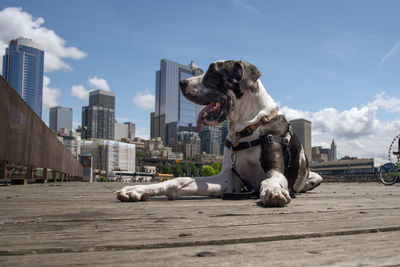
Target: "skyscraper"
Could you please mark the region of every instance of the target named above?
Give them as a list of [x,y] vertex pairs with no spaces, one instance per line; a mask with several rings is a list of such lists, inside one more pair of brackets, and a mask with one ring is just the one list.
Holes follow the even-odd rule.
[[115,109],[115,94],[111,92],[102,90],[98,90],[90,92],[89,97],[89,106],[82,107],[82,126],[83,130],[82,137],[84,139],[90,139],[94,138],[105,139],[114,139]]
[[72,108],[68,107],[65,107],[58,106],[50,108],[49,119],[49,128],[54,130],[57,133],[59,133],[61,128],[65,128],[69,131],[73,130],[72,129],[72,121],[73,113]]
[[35,112],[40,118],[42,114],[42,100],[43,82],[44,60],[44,51],[40,49],[39,45],[29,39],[21,37],[10,41],[3,58],[3,77],[9,83]]
[[189,101],[183,96],[179,88],[179,81],[202,74],[204,72],[192,62],[187,66],[164,59],[160,61],[160,70],[156,71],[156,104],[154,118],[153,137],[161,137],[164,143],[168,144],[176,140],[177,133],[180,131],[192,131],[195,129],[197,117],[200,107]]
[[311,133],[311,122],[307,120],[303,119],[294,119],[296,120],[291,120],[290,123],[292,126],[293,131],[298,138],[302,145],[309,162],[311,163],[312,158]]

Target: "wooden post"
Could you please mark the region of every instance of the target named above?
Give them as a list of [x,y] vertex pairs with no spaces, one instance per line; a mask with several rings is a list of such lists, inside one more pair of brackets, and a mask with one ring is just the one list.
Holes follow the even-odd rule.
[[48,171],[48,169],[47,168],[43,168],[42,175],[44,182],[45,183],[47,183]]
[[54,183],[56,180],[56,171],[54,170],[52,170],[52,179]]
[[29,181],[32,177],[32,168],[31,166],[27,166],[26,169],[26,176],[24,180],[24,185],[28,184]]
[[7,162],[4,160],[0,160],[0,179],[7,180]]

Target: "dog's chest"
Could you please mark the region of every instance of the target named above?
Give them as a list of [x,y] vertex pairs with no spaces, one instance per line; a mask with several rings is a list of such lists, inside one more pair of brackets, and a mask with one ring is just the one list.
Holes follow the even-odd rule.
[[236,152],[237,153],[236,158],[236,167],[241,177],[249,183],[250,183],[255,190],[258,192],[261,181],[265,179],[265,174],[260,162],[260,158],[261,150],[260,146]]

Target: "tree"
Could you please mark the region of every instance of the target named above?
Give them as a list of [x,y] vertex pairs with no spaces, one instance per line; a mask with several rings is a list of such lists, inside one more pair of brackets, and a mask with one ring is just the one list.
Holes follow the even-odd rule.
[[215,171],[213,167],[209,165],[204,165],[206,166],[203,166],[200,172],[200,176],[211,176],[215,175]]
[[198,169],[194,163],[193,162],[190,166],[190,173],[192,177],[194,176],[198,176]]
[[215,174],[219,174],[221,171],[222,167],[220,163],[216,162],[215,161],[212,165],[213,169],[215,170]]
[[182,176],[182,169],[181,164],[174,164],[173,169],[173,173],[175,177],[179,177]]
[[136,153],[136,157],[140,157],[143,158],[147,157],[146,153],[138,151]]
[[165,163],[162,170],[162,173],[167,174],[172,174],[172,170],[170,165],[169,163]]

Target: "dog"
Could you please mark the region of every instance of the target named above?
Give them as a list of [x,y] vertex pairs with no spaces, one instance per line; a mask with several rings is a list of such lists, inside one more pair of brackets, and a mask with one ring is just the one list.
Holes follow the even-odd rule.
[[283,115],[278,113],[278,106],[267,92],[260,80],[261,72],[253,65],[245,61],[226,60],[212,63],[205,74],[180,81],[180,88],[182,93],[187,99],[196,104],[206,106],[198,115],[197,130],[203,125],[213,126],[221,123],[228,119],[228,133],[225,143],[222,169],[220,173],[214,176],[193,178],[187,177],[181,177],[160,183],[148,185],[127,186],[116,192],[117,198],[122,201],[143,201],[150,197],[165,195],[170,201],[180,196],[206,196],[221,197],[225,194],[243,192],[243,188],[256,194],[264,206],[281,207],[287,205],[297,193],[309,191],[321,184],[323,178],[318,174],[310,171],[307,158],[303,148],[297,137],[293,133],[289,124]]

